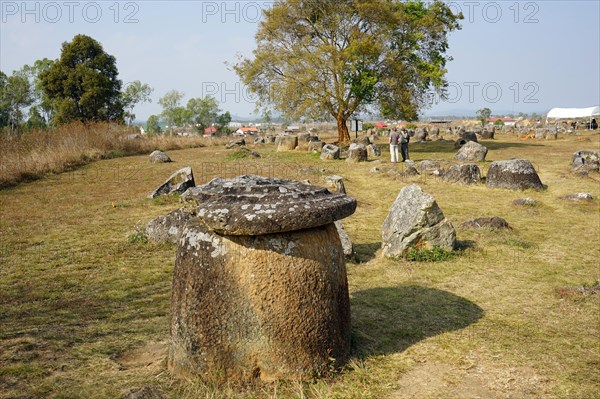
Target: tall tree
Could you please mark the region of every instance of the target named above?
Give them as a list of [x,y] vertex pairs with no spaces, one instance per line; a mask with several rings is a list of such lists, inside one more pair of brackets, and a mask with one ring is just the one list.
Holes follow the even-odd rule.
[[227,127],[231,121],[232,119],[231,115],[229,111],[224,112],[226,113],[221,114],[216,118],[215,123],[218,127],[218,130],[221,132],[225,131],[227,134]]
[[209,95],[203,98],[193,98],[189,100],[186,106],[191,123],[198,125],[198,128],[202,130],[215,122],[220,111],[217,100]]
[[44,91],[42,86],[41,77],[42,73],[50,69],[53,61],[46,58],[40,60],[36,60],[32,66],[25,64],[19,72],[19,74],[25,77],[29,80],[32,89],[33,101],[31,107],[34,111],[30,110],[30,116],[33,115],[35,120],[37,125],[42,122],[38,117],[45,119],[43,125],[50,123],[52,116],[52,101]]
[[169,129],[171,129],[176,119],[178,119],[181,112],[177,109],[180,108],[180,103],[183,98],[184,93],[180,92],[176,90],[169,90],[163,97],[159,99],[158,103],[163,109],[161,115],[167,123]]
[[159,117],[156,115],[150,115],[148,118],[147,122],[146,129],[149,133],[159,133],[161,132],[161,128],[159,122]]
[[0,119],[5,119],[1,122],[10,127],[12,133],[16,132],[24,121],[24,109],[32,104],[33,98],[31,86],[27,78],[15,71],[9,78],[2,72],[0,78]]
[[118,77],[115,57],[106,53],[99,42],[86,35],[76,35],[71,42],[63,43],[60,58],[53,63],[48,70],[42,72],[40,77],[42,89],[47,96],[52,99],[52,107],[54,111],[53,124],[61,124],[73,121],[108,121],[123,122],[123,106],[121,102],[120,93],[122,84]]
[[341,142],[350,140],[346,122],[353,114],[367,110],[369,106],[378,108],[384,116],[411,120],[418,118],[418,111],[427,105],[427,99],[433,90],[443,97],[447,83],[444,77],[446,62],[450,59],[445,54],[448,47],[447,34],[460,27],[458,21],[463,15],[454,15],[449,7],[439,0],[426,4],[420,1],[376,0],[280,0],[270,9],[264,11],[264,17],[256,35],[257,44],[253,59],[242,59],[234,67],[241,79],[259,98],[258,105],[266,108],[272,106],[293,118],[305,117],[314,119],[328,113],[337,120],[338,138]]
[[481,122],[482,126],[484,126],[487,122],[488,118],[490,118],[491,114],[491,110],[488,108],[482,108],[477,111],[476,114],[477,119]]
[[139,79],[127,84],[121,95],[121,101],[125,110],[125,116],[128,120],[129,125],[131,125],[135,119],[135,114],[132,112],[136,105],[152,101],[150,96],[154,90],[147,84],[140,83]]

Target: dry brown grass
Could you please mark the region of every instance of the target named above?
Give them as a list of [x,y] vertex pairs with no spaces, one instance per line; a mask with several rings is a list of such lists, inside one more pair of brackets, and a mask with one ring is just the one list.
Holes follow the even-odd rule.
[[[384,152],[380,160],[351,165],[343,161],[320,161],[318,156],[300,152],[278,153],[273,145],[251,146],[262,158],[230,159],[233,151],[220,146],[169,151],[176,164],[150,164],[144,155],[97,161],[70,172],[0,190],[0,398],[119,398],[132,389],[150,386],[167,398],[262,399],[273,398],[342,399],[477,398],[600,398],[600,355],[598,314],[600,294],[561,297],[557,288],[589,286],[600,278],[600,200],[599,176],[581,177],[570,174],[569,165],[573,152],[583,149],[599,150],[599,136],[585,133],[586,142],[561,135],[559,140],[521,142],[515,134],[482,143],[490,148],[487,161],[480,165],[485,173],[491,161],[520,156],[532,160],[548,190],[520,192],[488,188],[483,185],[459,186],[424,177],[401,179],[387,172],[391,167],[384,139],[379,141]],[[176,199],[147,200],[145,196],[176,169],[190,165],[199,184],[215,176],[229,177],[251,172],[324,184],[324,176],[336,173],[345,177],[348,193],[359,201],[356,213],[343,221],[359,255],[360,262],[347,264],[351,299],[353,358],[340,375],[314,382],[241,386],[233,383],[216,386],[196,381],[173,380],[166,369],[164,341],[168,338],[171,283],[175,253],[174,246],[127,242],[134,227],[180,206]],[[434,196],[447,217],[457,228],[457,238],[470,246],[450,261],[435,263],[410,262],[380,258],[381,225],[400,188],[414,181]],[[455,152],[451,143],[410,144],[411,158],[416,159],[451,159]],[[462,221],[481,216],[501,216],[514,228],[504,232],[460,228]],[[579,191],[591,192],[595,199],[589,202],[567,202],[558,197]],[[536,207],[516,207],[511,202],[526,195],[540,202]],[[382,173],[369,172],[376,165]]]
[[23,181],[37,179],[49,174],[55,174],[70,170],[95,160],[113,158],[128,155],[148,153],[156,149],[169,150],[203,146],[212,140],[199,137],[181,137],[165,135],[158,135],[149,137],[141,136],[136,139],[128,139],[128,135],[136,133],[123,126],[100,123],[87,124],[79,123],[73,123],[51,130],[37,130],[20,135],[0,134],[0,188],[11,186]]

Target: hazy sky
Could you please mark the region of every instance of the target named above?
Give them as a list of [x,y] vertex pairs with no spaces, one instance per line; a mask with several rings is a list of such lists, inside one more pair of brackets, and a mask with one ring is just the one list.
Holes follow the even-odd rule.
[[[216,97],[222,109],[241,116],[249,116],[254,110],[253,98],[239,82],[236,74],[223,63],[236,61],[236,54],[251,55],[261,10],[270,6],[270,1],[81,1],[29,2],[0,0],[0,69],[8,74],[41,58],[59,58],[61,44],[77,34],[86,34],[101,42],[106,52],[115,56],[122,83],[140,80],[154,87],[153,102],[135,108],[138,119],[144,120],[151,114],[159,113],[158,98],[173,88],[185,93],[185,99],[210,95]],[[585,107],[598,105],[600,101],[600,0],[582,1],[447,1],[453,10],[464,12],[463,29],[451,34],[449,54],[455,59],[448,65],[449,99],[445,103],[432,98],[432,106],[425,115],[442,115],[456,111],[468,115],[483,107],[488,107],[496,114],[512,112],[543,112],[553,107]]]

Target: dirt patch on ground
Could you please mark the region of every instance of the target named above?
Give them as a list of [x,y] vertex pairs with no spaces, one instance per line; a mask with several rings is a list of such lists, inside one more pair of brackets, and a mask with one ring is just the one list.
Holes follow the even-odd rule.
[[168,353],[168,341],[159,341],[161,342],[150,343],[143,346],[126,352],[116,359],[116,362],[124,369],[145,368],[151,371],[159,371],[165,364]]
[[437,362],[423,362],[402,376],[399,381],[399,388],[390,397],[394,399],[423,399],[428,398],[461,399],[510,399],[514,398],[525,399],[538,399],[550,397],[549,390],[549,381],[544,377],[537,375],[533,369],[526,367],[512,367],[498,368],[483,364],[472,365],[466,369],[461,369]]

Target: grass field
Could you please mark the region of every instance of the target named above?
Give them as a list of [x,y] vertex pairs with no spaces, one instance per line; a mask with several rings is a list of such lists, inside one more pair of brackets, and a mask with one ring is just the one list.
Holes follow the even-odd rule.
[[[222,147],[191,148],[168,152],[175,164],[150,164],[146,155],[103,160],[60,174],[0,191],[0,398],[118,398],[144,386],[168,398],[583,398],[600,398],[600,295],[588,293],[559,294],[562,288],[590,286],[600,278],[600,177],[576,177],[569,172],[572,153],[581,149],[600,150],[599,134],[580,140],[573,135],[554,141],[521,141],[511,135],[482,143],[491,149],[481,166],[484,176],[491,161],[520,156],[532,160],[548,190],[519,192],[448,184],[431,177],[401,178],[392,173],[383,138],[381,160],[351,166],[342,161],[323,161],[309,153],[277,153],[273,145],[255,146],[262,158],[243,158]],[[228,177],[251,173],[323,183],[326,174],[344,175],[347,192],[359,201],[356,213],[343,221],[358,254],[358,262],[347,264],[351,299],[353,358],[340,374],[318,381],[243,386],[231,383],[218,386],[171,379],[165,363],[174,246],[128,241],[135,227],[180,206],[177,198],[146,199],[146,195],[174,171],[185,166],[192,166],[198,184],[217,176]],[[414,181],[433,196],[456,228],[462,251],[452,260],[433,263],[389,260],[380,257],[381,225],[400,188]],[[451,159],[456,150],[448,143],[410,144],[412,159]],[[480,216],[501,216],[514,228],[508,231],[461,229],[461,222]],[[583,191],[592,193],[594,201],[575,203],[558,199],[563,195]],[[540,203],[534,207],[513,207],[513,199],[531,196]],[[382,172],[370,173],[374,165]]]

